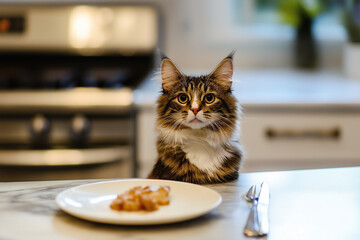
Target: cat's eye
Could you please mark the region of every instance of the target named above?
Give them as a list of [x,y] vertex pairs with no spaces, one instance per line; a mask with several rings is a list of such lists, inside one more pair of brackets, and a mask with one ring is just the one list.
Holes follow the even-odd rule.
[[183,93],[179,95],[178,98],[179,103],[183,104],[187,103],[189,99],[187,95]]
[[204,96],[204,101],[208,104],[210,104],[214,102],[215,100],[215,95],[211,93],[207,94]]

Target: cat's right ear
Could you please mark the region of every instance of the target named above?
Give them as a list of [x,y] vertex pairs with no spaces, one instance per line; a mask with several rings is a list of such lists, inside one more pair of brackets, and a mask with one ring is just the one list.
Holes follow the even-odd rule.
[[177,67],[169,58],[165,57],[164,57],[161,62],[161,69],[162,87],[164,91],[170,91],[173,87],[180,79],[182,75],[182,74]]

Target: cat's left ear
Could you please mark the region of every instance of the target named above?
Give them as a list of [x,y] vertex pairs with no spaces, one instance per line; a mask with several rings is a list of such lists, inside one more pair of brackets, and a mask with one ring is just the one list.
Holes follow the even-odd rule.
[[211,74],[209,75],[211,79],[212,79],[221,85],[225,90],[229,90],[231,87],[232,83],[233,69],[232,54],[229,55],[229,56],[222,60]]

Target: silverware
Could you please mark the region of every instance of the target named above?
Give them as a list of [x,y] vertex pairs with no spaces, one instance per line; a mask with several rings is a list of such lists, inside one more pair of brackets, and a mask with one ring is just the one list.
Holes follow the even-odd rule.
[[244,235],[250,237],[254,237],[259,235],[259,231],[258,214],[256,205],[257,205],[256,185],[252,185],[245,196],[245,198],[248,202],[252,202],[252,207],[249,214],[244,230]]
[[268,211],[269,197],[269,188],[267,183],[263,182],[261,185],[260,193],[257,195],[256,189],[255,185],[251,186],[245,197],[246,200],[253,203],[247,222],[244,229],[244,235],[250,237],[259,237],[266,236],[269,231]]

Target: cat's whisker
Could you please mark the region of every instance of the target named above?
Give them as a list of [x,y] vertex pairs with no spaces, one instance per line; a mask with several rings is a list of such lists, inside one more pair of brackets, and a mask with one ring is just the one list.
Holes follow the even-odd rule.
[[235,125],[230,123],[226,123],[226,121],[221,120],[220,119],[219,124],[222,124],[226,126],[224,127],[228,127],[230,131],[233,131],[235,126],[237,125]]
[[174,127],[174,122],[171,126],[166,129],[165,139],[170,138],[171,135],[169,134],[172,134],[174,130],[173,125]]
[[163,126],[164,133],[162,135],[161,142],[163,143],[165,141],[175,144],[177,141],[176,137],[174,137],[177,130],[178,130],[183,126],[184,120],[179,119],[179,120],[169,123],[168,123],[165,125],[164,123],[159,126]]
[[233,128],[233,125],[237,125],[238,120],[237,122],[236,119],[230,119],[225,117],[219,116],[214,116],[220,121],[221,121],[228,126],[232,128]]
[[215,114],[213,115],[225,118],[229,118],[230,117],[234,119],[238,118],[239,116],[235,114]]
[[[162,139],[165,140],[173,130],[173,125],[177,122],[172,123],[172,124],[169,122],[164,122],[166,123],[161,123],[160,125],[160,129],[163,131],[165,131],[165,134],[162,134]],[[171,124],[170,126],[168,125]]]
[[229,120],[227,121],[235,120],[235,118],[229,118],[229,116],[215,115],[213,115],[217,118],[219,118]]
[[220,126],[222,125],[218,125],[220,124],[216,121],[212,122],[212,123],[215,127],[216,130],[219,131],[220,134],[224,134],[224,129]]
[[217,115],[213,116],[215,117],[215,119],[223,123],[227,126],[231,128],[234,127],[231,125],[234,125],[234,119],[231,119]]

